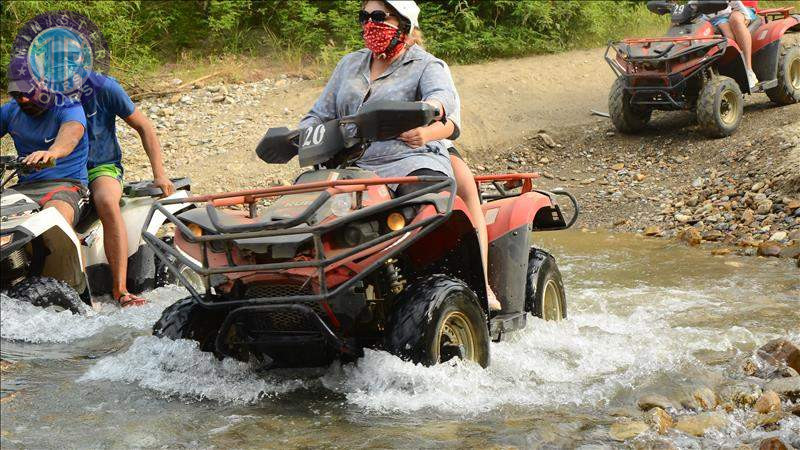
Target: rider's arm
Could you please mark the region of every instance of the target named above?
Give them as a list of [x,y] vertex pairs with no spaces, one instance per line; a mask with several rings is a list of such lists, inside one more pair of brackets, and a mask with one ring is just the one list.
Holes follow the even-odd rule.
[[8,123],[10,119],[10,103],[12,102],[8,102],[0,107],[0,137],[5,136],[8,132],[8,128],[9,124]]
[[439,108],[441,114],[446,120],[446,122],[453,122],[452,134],[442,137],[445,139],[456,139],[460,133],[460,99],[452,79],[451,73],[447,64],[440,60],[434,60],[429,63],[423,72],[419,84],[419,91],[421,95],[421,100]]
[[68,121],[61,124],[57,135],[53,143],[48,150],[36,151],[23,158],[23,162],[27,164],[46,163],[50,161],[68,156],[74,150],[85,134],[85,128],[83,124],[77,121]]
[[165,196],[173,194],[175,190],[173,185],[165,173],[163,162],[160,142],[153,126],[149,119],[138,109],[135,109],[133,113],[129,116],[124,118],[125,122],[139,134],[144,149],[149,159],[154,177],[154,184],[162,189]]

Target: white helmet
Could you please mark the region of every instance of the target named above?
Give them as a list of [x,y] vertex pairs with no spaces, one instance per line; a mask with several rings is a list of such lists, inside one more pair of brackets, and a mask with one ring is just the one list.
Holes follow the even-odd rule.
[[415,0],[386,0],[386,2],[392,6],[398,13],[410,22],[411,27],[408,33],[411,33],[415,28],[419,29],[419,23],[418,21],[420,9]]

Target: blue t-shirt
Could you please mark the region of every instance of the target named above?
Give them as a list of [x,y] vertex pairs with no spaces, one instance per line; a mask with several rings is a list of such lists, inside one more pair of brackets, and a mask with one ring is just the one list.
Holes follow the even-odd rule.
[[[0,114],[0,137],[8,133],[12,136],[18,156],[26,156],[36,151],[49,149],[56,137],[62,124],[68,122],[77,122],[86,127],[86,120],[84,111],[80,103],[73,103],[69,105],[58,107],[53,107],[41,115],[34,117],[22,111],[14,99],[1,106]],[[83,136],[73,151],[65,157],[58,159],[55,166],[20,176],[18,182],[23,183],[34,181],[57,179],[71,179],[78,180],[87,186],[88,180],[86,163],[88,156],[88,139],[85,130]]]
[[89,154],[88,165],[90,169],[99,165],[111,163],[121,168],[122,151],[116,136],[116,117],[125,118],[129,117],[135,111],[135,105],[119,83],[113,77],[95,74],[88,81],[96,92],[85,101],[83,106],[86,114],[87,130],[89,141]]

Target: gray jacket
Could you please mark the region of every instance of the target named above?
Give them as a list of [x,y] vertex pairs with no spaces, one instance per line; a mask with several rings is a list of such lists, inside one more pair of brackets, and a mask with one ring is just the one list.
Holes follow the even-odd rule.
[[[330,120],[354,114],[366,103],[381,100],[410,101],[439,100],[444,106],[448,120],[454,122],[456,128],[455,137],[460,133],[460,100],[447,64],[414,44],[374,81],[370,82],[370,70],[371,52],[367,48],[346,55],[338,64],[324,90],[310,111],[300,122],[300,128],[311,127]],[[452,170],[447,149],[451,144],[448,140],[431,141],[422,147],[413,149],[399,139],[371,143],[357,164],[361,168],[373,171],[382,177],[404,176],[418,169],[426,168],[442,172],[452,177]]]

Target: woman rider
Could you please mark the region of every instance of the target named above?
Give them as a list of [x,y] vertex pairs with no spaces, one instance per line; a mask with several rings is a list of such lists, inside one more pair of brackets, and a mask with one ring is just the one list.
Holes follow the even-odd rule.
[[[324,90],[310,111],[300,122],[300,128],[312,127],[333,119],[356,113],[364,103],[383,100],[404,101],[422,101],[439,109],[440,115],[434,124],[405,132],[396,139],[371,143],[357,163],[358,167],[375,172],[382,177],[411,176],[447,176],[456,178],[460,195],[466,202],[473,220],[477,222],[485,272],[487,247],[486,226],[472,175],[464,162],[453,156],[457,164],[452,165],[448,149],[450,142],[446,139],[454,139],[460,134],[460,101],[448,67],[443,61],[426,52],[421,46],[421,34],[418,28],[419,7],[412,0],[365,0],[359,16],[366,48],[345,56],[338,64]],[[487,283],[487,294],[491,310],[500,309],[500,305]],[[399,185],[396,194],[403,195],[414,189],[410,184]]]

